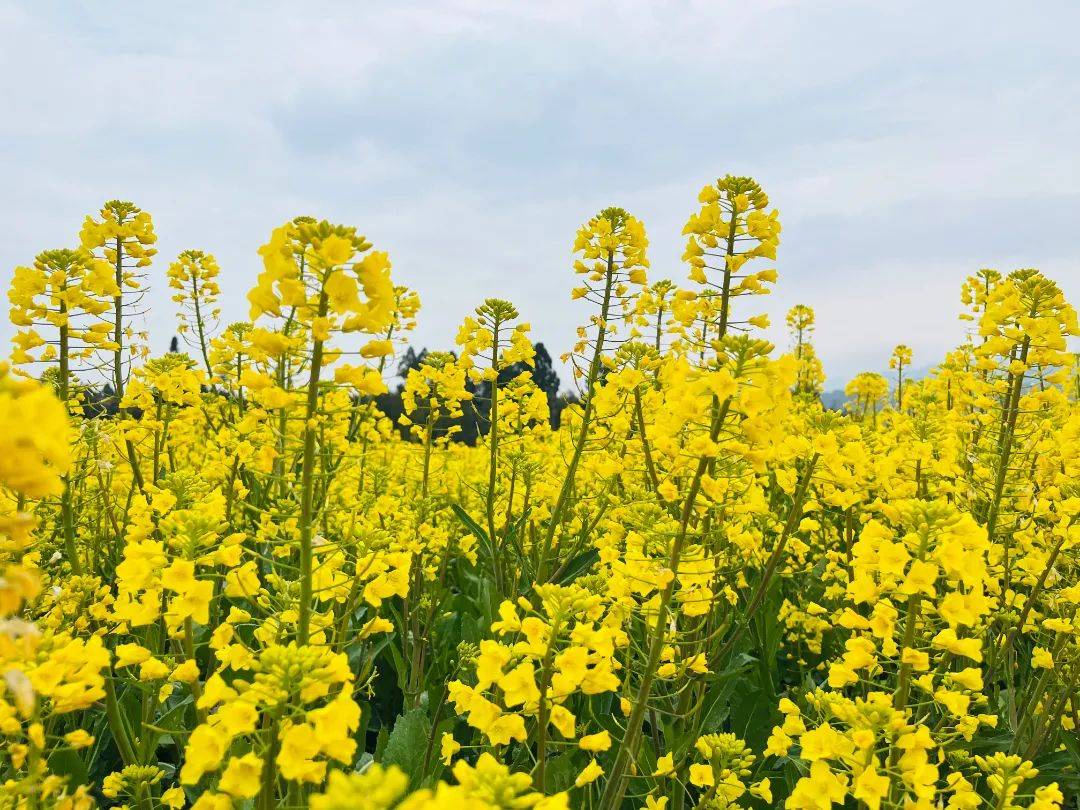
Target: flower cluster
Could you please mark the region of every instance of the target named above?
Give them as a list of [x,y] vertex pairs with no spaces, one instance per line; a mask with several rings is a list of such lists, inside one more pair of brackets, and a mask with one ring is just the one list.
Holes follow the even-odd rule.
[[725,176],[703,188],[686,224],[685,277],[650,281],[645,225],[622,208],[608,207],[582,225],[571,248],[581,327],[565,341],[577,391],[559,395],[558,371],[519,306],[496,296],[482,299],[443,352],[404,346],[418,321],[419,295],[391,278],[390,260],[354,227],[300,216],[273,230],[243,320],[228,324],[214,256],[186,249],[165,270],[183,341],[153,358],[140,335],[157,241],[150,216],[130,202],[112,201],[84,223],[77,248],[44,251],[11,277],[12,362],[0,371],[0,807],[234,810],[369,808],[744,810],[1063,808],[1080,792],[1080,563],[1080,364],[1070,345],[1080,327],[1059,286],[1036,270],[979,271],[961,286],[965,340],[920,379],[907,345],[848,382],[846,406],[827,408],[812,307],[800,303],[787,312],[788,350],[765,339],[770,317],[745,305],[775,285],[780,216],[752,178]]

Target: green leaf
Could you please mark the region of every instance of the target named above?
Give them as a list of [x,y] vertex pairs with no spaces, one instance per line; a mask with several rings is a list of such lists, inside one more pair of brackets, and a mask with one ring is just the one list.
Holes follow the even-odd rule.
[[451,507],[454,513],[463,524],[478,540],[484,555],[489,563],[493,565],[494,561],[494,555],[490,540],[485,530],[457,503],[452,503]]
[[385,766],[396,765],[410,777],[410,785],[418,785],[424,776],[421,772],[424,753],[432,728],[424,710],[418,708],[399,716],[383,750],[380,763]]
[[739,684],[739,698],[730,705],[730,722],[732,731],[738,736],[745,740],[752,750],[759,750],[765,746],[765,742],[771,730],[774,709],[773,702],[768,692],[752,679],[740,679]]
[[549,795],[570,789],[573,785],[580,768],[574,764],[571,754],[559,754],[548,759],[545,765],[544,782],[544,792]]
[[486,531],[457,503],[452,503],[451,507],[455,514],[468,529],[473,534],[483,543],[488,547],[490,542]]
[[89,782],[89,775],[85,764],[80,756],[73,750],[69,748],[62,748],[53,752],[48,759],[49,771],[57,775],[71,777],[71,785],[83,785]]
[[384,725],[379,728],[376,740],[376,744],[374,756],[374,761],[381,761],[386,747],[388,743],[389,733],[386,726]]
[[526,590],[528,583],[533,581],[535,573],[532,569],[531,559],[525,552],[520,539],[531,511],[527,510],[510,526],[507,539],[517,553],[516,559],[519,570],[518,582],[521,590]]
[[558,579],[557,584],[565,584],[571,582],[581,574],[588,570],[595,562],[599,560],[599,555],[597,549],[590,549],[581,553],[568,562],[563,572]]
[[[704,696],[700,715],[702,719],[701,733],[712,733],[722,730],[730,716],[731,705],[734,701],[736,689],[741,683],[741,676],[748,672],[755,662],[752,657],[744,653],[738,653],[733,659],[728,668],[712,676],[710,685]],[[689,745],[694,741],[688,740]]]

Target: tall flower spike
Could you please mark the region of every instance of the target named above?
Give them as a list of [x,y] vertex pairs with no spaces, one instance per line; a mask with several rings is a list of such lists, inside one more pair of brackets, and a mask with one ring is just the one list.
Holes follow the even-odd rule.
[[253,321],[265,314],[281,317],[285,308],[300,323],[310,327],[316,340],[327,340],[331,331],[352,332],[378,332],[388,327],[393,320],[396,296],[390,277],[390,262],[387,253],[371,250],[371,244],[352,227],[299,217],[274,230],[269,242],[259,250],[265,264],[257,285],[248,295]]
[[[130,202],[113,200],[104,204],[97,219],[87,216],[80,232],[81,247],[107,263],[112,268],[115,287],[113,294],[113,321],[111,381],[117,403],[121,398],[133,355],[146,356],[145,333],[136,334],[133,320],[141,315],[140,304],[145,291],[143,282],[145,272],[157,250],[153,246],[157,240],[150,215]],[[141,344],[135,341],[142,337]]]
[[882,405],[888,393],[888,382],[882,375],[872,372],[864,372],[855,376],[845,387],[845,395],[852,397],[854,401],[849,407],[860,419],[865,418],[868,413],[872,415],[875,425],[877,412]]
[[[352,227],[300,216],[274,230],[268,243],[259,249],[265,265],[255,288],[248,293],[252,321],[265,316],[285,319],[280,333],[266,333],[266,343],[274,343],[279,357],[277,380],[256,372],[248,378],[276,396],[275,404],[281,414],[279,446],[284,451],[290,396],[280,387],[290,383],[285,357],[297,326],[309,352],[307,363],[308,376],[304,393],[302,449],[300,466],[299,569],[297,640],[302,645],[309,644],[314,597],[313,542],[318,506],[315,499],[315,461],[325,441],[317,421],[325,406],[319,390],[325,368],[333,364],[341,353],[327,345],[335,333],[362,332],[375,335],[393,327],[397,297],[390,275],[390,260],[385,252],[371,251],[372,245]],[[381,336],[361,346],[360,355],[368,359],[392,354],[392,343]],[[363,388],[371,384],[369,375],[354,369],[349,373]],[[285,473],[283,454],[279,453],[277,475]]]
[[[487,395],[488,405],[487,415],[488,478],[485,502],[489,536],[496,536],[495,505],[497,495],[500,440],[500,384],[504,371],[518,364],[533,366],[534,349],[528,338],[529,323],[512,324],[520,315],[512,303],[500,299],[488,298],[475,310],[476,318],[467,317],[459,330],[456,341],[462,347],[461,362],[475,382],[481,382]],[[494,553],[492,561],[497,589],[502,593],[507,575],[500,555]],[[482,369],[476,366],[475,357],[481,357],[487,363]]]
[[586,394],[596,381],[605,344],[610,343],[617,331],[617,324],[620,320],[629,322],[633,316],[629,303],[639,288],[646,286],[649,263],[647,256],[648,241],[643,223],[621,208],[609,206],[578,229],[573,248],[576,258],[573,265],[575,273],[583,277],[583,284],[573,290],[572,298],[586,300],[600,307],[599,313],[590,317],[590,324],[577,330],[579,339],[571,353],[562,359],[572,361],[576,378],[585,377]]
[[[98,319],[110,309],[110,299],[116,289],[109,267],[83,250],[58,249],[41,252],[36,258],[33,267],[16,267],[8,297],[12,305],[10,315],[12,323],[23,328],[14,338],[15,349],[12,360],[17,364],[54,361],[62,354],[68,359],[87,359],[95,350],[112,348],[109,324]],[[66,341],[66,352],[59,352],[61,339]],[[40,332],[46,330],[56,332],[45,338]],[[39,354],[31,354],[36,348],[43,348]]]
[[576,377],[583,376],[579,362],[588,362],[584,374],[584,404],[576,430],[572,455],[548,524],[538,566],[538,580],[543,581],[546,574],[547,559],[569,506],[570,496],[589,434],[595,411],[593,392],[608,361],[605,352],[614,341],[619,320],[632,322],[634,315],[630,302],[635,288],[647,285],[648,243],[643,223],[621,208],[609,206],[578,229],[573,246],[577,258],[573,266],[576,273],[584,277],[584,285],[573,289],[573,299],[583,298],[601,307],[599,313],[591,317],[589,324],[578,329],[578,341],[570,354],[562,356],[564,361],[571,359]]
[[[36,257],[34,268],[17,268],[9,295],[13,322],[27,327],[15,335],[13,359],[18,363],[56,361],[57,392],[65,409],[71,410],[72,390],[75,379],[72,359],[87,358],[98,348],[109,348],[109,323],[96,319],[110,308],[106,297],[117,290],[107,269],[84,250],[58,249],[43,252]],[[61,529],[69,562],[76,574],[82,573],[77,547],[70,481],[65,475],[61,497]],[[35,330],[34,326],[56,332],[45,338]],[[41,345],[44,350],[35,358],[28,352]]]
[[209,374],[212,370],[209,355],[209,344],[216,330],[221,311],[217,304],[220,291],[217,281],[220,269],[214,256],[198,250],[185,250],[170,266],[167,272],[170,288],[176,291],[171,299],[181,307],[177,314],[179,333],[188,344],[199,351]]
[[724,338],[732,327],[747,328],[764,322],[760,317],[741,322],[733,319],[731,311],[732,298],[744,295],[768,294],[766,284],[775,283],[777,276],[775,268],[746,273],[742,267],[755,259],[775,259],[781,227],[776,209],[768,210],[769,198],[754,179],[728,175],[703,188],[698,197],[702,205],[698,213],[691,215],[682,232],[689,237],[682,259],[690,265],[690,279],[717,293],[716,306],[702,309],[698,340],[704,348],[711,340]]
[[821,361],[817,356],[811,338],[815,323],[815,314],[813,308],[799,304],[791,308],[786,315],[786,320],[792,340],[795,359],[797,364],[795,394],[815,398],[820,395],[825,378]]
[[904,369],[910,367],[913,357],[913,353],[911,348],[903,344],[898,344],[894,349],[889,362],[889,368],[897,371],[897,385],[896,389],[897,405],[897,409],[903,411],[904,378]]

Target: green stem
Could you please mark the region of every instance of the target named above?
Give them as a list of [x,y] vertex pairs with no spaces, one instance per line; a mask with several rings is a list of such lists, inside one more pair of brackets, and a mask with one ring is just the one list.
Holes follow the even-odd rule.
[[[84,572],[76,545],[74,526],[74,517],[72,505],[72,493],[70,472],[62,476],[61,513],[62,528],[65,550],[73,574],[79,576]],[[68,310],[66,296],[61,296],[60,309],[62,324],[59,331],[59,395],[65,409],[70,417],[69,398],[69,329],[66,318]]]
[[123,376],[123,332],[122,328],[123,316],[123,245],[122,240],[118,235],[115,240],[115,262],[114,267],[117,292],[114,298],[114,333],[113,338],[116,345],[114,352],[114,390],[117,407],[122,399],[124,383]]
[[[299,527],[300,537],[300,587],[297,636],[299,645],[306,645],[309,639],[313,594],[313,505],[316,428],[313,423],[318,410],[319,382],[323,358],[323,341],[317,338],[314,342],[306,400],[301,487],[301,511]],[[328,307],[328,296],[324,288],[320,293],[317,318],[325,318]]]
[[560,625],[560,621],[557,616],[551,625],[551,634],[542,664],[541,681],[539,688],[540,695],[538,707],[537,752],[536,772],[534,778],[534,786],[538,791],[543,791],[545,778],[546,758],[547,727],[549,720],[549,711],[547,695],[551,679],[556,640]]
[[501,593],[503,589],[502,564],[500,550],[495,528],[495,495],[498,467],[498,420],[499,388],[498,384],[499,364],[499,336],[501,323],[497,316],[493,316],[492,333],[492,351],[491,368],[492,372],[489,414],[489,430],[488,434],[489,452],[488,487],[486,498],[486,514],[490,543],[494,557],[493,564],[495,569],[494,573],[497,590]]
[[125,765],[132,765],[137,763],[130,737],[130,732],[122,715],[116,695],[113,672],[109,671],[104,678],[104,684],[106,713],[110,729],[116,742],[121,758]]

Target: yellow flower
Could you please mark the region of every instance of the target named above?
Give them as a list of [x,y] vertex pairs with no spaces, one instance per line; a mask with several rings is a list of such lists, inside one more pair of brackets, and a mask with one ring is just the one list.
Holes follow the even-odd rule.
[[320,742],[315,730],[311,725],[300,723],[289,727],[281,737],[281,748],[276,759],[282,777],[288,780],[303,782],[318,782],[322,780],[326,767],[325,762],[315,762],[314,758],[320,750]]
[[690,764],[689,771],[689,781],[693,784],[700,787],[712,787],[715,783],[713,769],[711,765],[698,763]]
[[180,782],[185,785],[193,785],[199,782],[204,774],[217,769],[231,740],[221,729],[204,724],[196,727],[189,737],[185,752],[185,760],[180,772]]
[[199,672],[197,664],[194,659],[188,659],[175,667],[171,675],[173,680],[188,684],[196,683],[199,679]]
[[878,810],[882,801],[888,794],[890,783],[889,778],[878,771],[878,764],[876,760],[863,770],[854,783],[852,795],[866,804],[869,810]]
[[236,798],[252,798],[260,791],[263,766],[263,760],[253,753],[249,753],[239,757],[233,757],[224,770],[218,785],[221,790]]
[[257,595],[261,586],[257,567],[253,561],[249,561],[228,572],[225,577],[225,595],[232,598],[248,597]]
[[946,673],[946,677],[951,681],[962,688],[974,691],[981,691],[983,688],[983,682],[982,671],[977,668],[966,668],[959,671]]
[[441,758],[444,764],[449,767],[453,757],[457,752],[461,750],[461,746],[454,738],[452,734],[448,733],[444,733],[441,738],[440,749],[441,747]]
[[211,724],[220,727],[231,737],[235,737],[253,731],[259,718],[259,713],[251,704],[243,700],[232,700],[221,706],[211,718]]
[[354,247],[351,241],[336,234],[332,234],[323,240],[317,251],[319,257],[329,266],[335,266],[345,263],[353,255]]
[[86,748],[94,743],[95,738],[83,729],[78,729],[64,735],[64,740],[71,746],[76,749]]
[[605,773],[603,769],[594,758],[578,775],[575,780],[575,787],[581,787],[594,781]]
[[498,687],[504,691],[505,706],[511,707],[534,702],[539,700],[540,693],[535,683],[534,665],[526,660],[498,680]]
[[148,649],[137,644],[121,644],[117,646],[115,653],[116,657],[115,664],[116,668],[122,668],[142,663],[151,658],[151,653]]
[[767,741],[765,753],[768,756],[785,756],[792,745],[792,740],[779,725],[773,729]]
[[183,789],[179,787],[173,787],[163,792],[160,801],[163,806],[177,810],[183,807],[186,802],[186,798]]
[[199,797],[191,807],[191,810],[230,810],[233,806],[233,801],[231,797],[226,794],[207,791],[199,796]]
[[759,798],[770,805],[773,799],[771,788],[771,781],[767,778],[763,778],[758,782],[751,785],[748,791],[753,795]]
[[0,423],[3,427],[0,437],[0,483],[30,498],[37,498],[58,494],[61,490],[60,475],[66,472],[70,463],[69,430],[65,408],[48,388],[32,383],[15,382],[0,372]]
[[810,761],[839,758],[850,755],[854,749],[853,743],[844,735],[826,723],[821,726],[805,733],[800,739],[800,744],[802,748],[801,756]]
[[1041,647],[1035,647],[1032,652],[1031,665],[1034,668],[1052,669],[1054,666],[1054,661],[1053,656],[1049,650]]
[[144,682],[164,679],[170,674],[170,667],[164,662],[156,658],[149,658],[140,664],[139,679]]
[[660,756],[657,760],[656,767],[653,773],[654,776],[661,777],[670,776],[674,774],[673,754],[668,753]]
[[908,648],[904,648],[901,657],[901,662],[910,665],[916,672],[926,672],[929,668],[929,655],[925,652]]
[[604,730],[598,733],[581,737],[577,745],[584,750],[594,752],[601,752],[609,749],[611,745],[611,740],[608,731]]
[[939,573],[938,565],[914,559],[899,590],[902,594],[909,595],[919,593],[932,598],[936,596],[935,583]]
[[791,795],[786,802],[786,807],[795,810],[827,810],[834,804],[842,804],[848,792],[848,780],[846,776],[835,774],[824,759],[812,762],[809,775],[799,779]]
[[[325,792],[310,796],[310,810],[342,810],[355,807],[369,807],[375,810],[382,810],[397,806],[398,800],[407,792],[409,779],[396,765],[385,768],[376,763],[371,765],[363,773],[335,771],[330,772]],[[423,810],[425,805],[418,805]]]
[[555,659],[555,666],[568,688],[572,689],[577,687],[584,679],[587,671],[588,661],[588,650],[580,645],[571,645],[560,652]]
[[361,356],[367,358],[376,358],[393,354],[393,343],[389,340],[374,340],[368,342],[361,347],[360,352]]
[[553,705],[549,711],[549,721],[560,733],[563,737],[568,739],[574,737],[575,733],[576,718],[570,711],[563,706],[559,705]]
[[980,640],[976,638],[960,639],[951,628],[944,628],[932,639],[932,647],[945,650],[956,655],[968,658],[976,662],[981,662],[983,659]]

